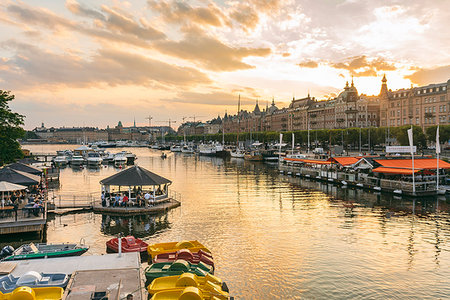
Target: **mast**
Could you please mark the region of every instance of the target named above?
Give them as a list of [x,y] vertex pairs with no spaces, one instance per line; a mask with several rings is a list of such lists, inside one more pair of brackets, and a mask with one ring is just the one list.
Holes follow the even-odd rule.
[[440,149],[439,132],[439,126],[438,124],[436,135],[436,144],[435,149],[436,147],[436,157],[437,161],[436,176],[437,176],[436,181],[436,190],[438,193],[439,187],[439,159]]
[[236,146],[238,150],[239,148],[239,142],[240,126],[240,115],[239,117],[240,109],[240,95],[239,93],[238,102],[238,111],[237,115],[238,119],[238,127],[237,140],[237,144]]

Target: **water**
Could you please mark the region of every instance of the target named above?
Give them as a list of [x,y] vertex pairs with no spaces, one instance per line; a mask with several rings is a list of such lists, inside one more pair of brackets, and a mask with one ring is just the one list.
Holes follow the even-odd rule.
[[[105,242],[118,233],[135,234],[150,243],[196,239],[204,243],[213,253],[216,265],[216,275],[227,282],[233,295],[238,299],[314,299],[335,298],[339,299],[378,298],[400,299],[407,298],[425,299],[448,298],[450,294],[450,236],[449,201],[444,198],[414,201],[349,189],[338,189],[334,186],[279,175],[275,168],[261,163],[217,159],[180,154],[170,154],[166,160],[160,159],[160,152],[144,148],[130,148],[138,157],[137,164],[174,181],[171,187],[182,194],[182,206],[162,216],[125,218],[112,217],[89,213],[61,216],[49,221],[46,237],[49,242],[77,241],[83,237],[91,247],[89,254],[105,254]],[[73,170],[69,167],[61,171],[61,186],[56,195],[100,193],[99,180],[119,171],[112,167],[95,170]],[[57,149],[76,148],[67,145],[47,146],[26,146],[36,152],[53,152]]]

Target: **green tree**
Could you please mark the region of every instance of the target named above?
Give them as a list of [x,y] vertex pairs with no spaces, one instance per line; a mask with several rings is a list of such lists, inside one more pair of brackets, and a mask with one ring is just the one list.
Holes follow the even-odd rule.
[[20,145],[17,140],[23,136],[25,132],[20,126],[24,124],[24,116],[17,113],[11,111],[9,107],[9,102],[14,100],[15,96],[8,91],[0,90],[0,166],[14,161],[15,159],[23,157]]

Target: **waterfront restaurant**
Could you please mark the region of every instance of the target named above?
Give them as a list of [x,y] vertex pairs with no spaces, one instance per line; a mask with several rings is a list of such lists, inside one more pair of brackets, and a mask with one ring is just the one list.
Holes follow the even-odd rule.
[[142,197],[147,193],[151,194],[150,201],[155,204],[167,200],[169,192],[169,185],[173,182],[139,166],[133,166],[100,181],[102,186],[102,190],[105,194],[105,198],[109,198],[113,201],[114,196],[118,194],[121,195],[126,193],[131,203],[135,203],[138,195]]

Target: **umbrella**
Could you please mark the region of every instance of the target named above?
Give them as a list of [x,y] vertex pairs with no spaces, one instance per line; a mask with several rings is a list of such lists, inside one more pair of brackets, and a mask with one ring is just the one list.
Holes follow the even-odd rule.
[[5,168],[0,169],[0,181],[6,181],[12,183],[25,185],[29,186],[30,185],[35,185],[39,184],[40,180],[40,177],[38,176],[16,170],[13,169],[8,167],[3,167]]
[[[4,181],[0,181],[0,190],[2,193],[2,199],[4,199],[4,192],[14,191],[26,189],[26,187],[22,185],[15,184],[8,182]],[[4,202],[2,200],[2,207],[4,206]]]

